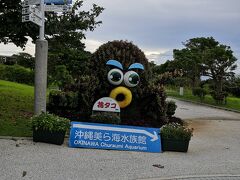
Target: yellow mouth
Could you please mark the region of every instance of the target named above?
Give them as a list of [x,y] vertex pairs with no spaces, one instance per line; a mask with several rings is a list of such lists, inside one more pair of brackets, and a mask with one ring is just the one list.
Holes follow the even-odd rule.
[[[131,91],[127,88],[122,86],[120,86],[115,88],[111,91],[110,96],[111,98],[115,99],[118,103],[120,107],[120,108],[124,108],[128,106],[131,103],[132,99],[132,95]],[[116,98],[120,95],[124,96],[123,97],[123,99],[122,100],[118,100],[118,98]]]

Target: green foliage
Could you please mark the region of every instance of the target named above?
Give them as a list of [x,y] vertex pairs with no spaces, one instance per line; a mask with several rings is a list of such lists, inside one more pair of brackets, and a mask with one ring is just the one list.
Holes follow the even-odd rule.
[[223,84],[225,79],[233,74],[232,70],[233,71],[236,67],[235,63],[237,59],[233,56],[233,52],[229,46],[223,45],[221,44],[212,37],[202,37],[198,38],[194,38],[187,40],[184,44],[186,48],[179,50],[173,50],[174,56],[174,60],[177,68],[183,69],[183,75],[191,79],[191,83],[192,87],[198,87],[200,82],[200,75],[206,75],[213,79],[215,90],[217,94],[221,94],[223,90]]
[[167,60],[166,62],[160,65],[154,65],[152,68],[153,75],[154,74],[162,74],[166,72],[174,72],[172,71],[176,70],[175,63],[175,61],[173,61]]
[[226,91],[232,94],[233,96],[240,97],[240,76],[235,76],[237,77],[233,77],[226,82],[225,87]]
[[70,126],[70,122],[69,120],[65,118],[59,117],[55,115],[47,113],[41,113],[40,115],[34,116],[32,118],[32,127],[36,130],[40,129],[44,130],[55,131],[66,131]]
[[114,124],[120,124],[121,120],[118,114],[114,113],[106,112],[94,112],[96,113],[92,114],[90,118],[91,122],[99,123]]
[[10,57],[15,60],[13,61],[17,64],[26,68],[32,69],[33,70],[35,65],[35,61],[34,56],[33,58],[30,54],[26,53],[18,53],[20,54],[15,54]]
[[59,110],[63,109],[68,108],[72,109],[77,108],[78,104],[78,94],[74,92],[68,91],[66,92],[53,90],[49,92],[49,101],[48,108],[49,108],[52,110],[50,111]]
[[39,27],[36,25],[32,23],[23,23],[21,22],[22,16],[22,8],[20,4],[22,0],[16,0],[12,1],[6,0],[1,0],[0,9],[0,22],[1,26],[0,31],[0,42],[2,42],[6,44],[10,42],[12,42],[17,46],[24,47],[28,40],[26,36],[30,36],[35,41],[39,32]]
[[[208,104],[225,108],[235,110],[240,111],[240,98],[232,97],[234,96],[229,96],[226,98],[227,102],[227,104],[216,104],[216,102],[212,97],[212,96],[207,94],[202,102]],[[169,87],[166,88],[167,95],[171,97],[175,97],[179,99],[188,100],[195,102],[200,102],[200,99],[197,97],[192,95],[192,90],[187,88],[184,89],[184,95],[182,96],[179,95],[179,88],[175,89],[173,89]]]
[[172,84],[178,87],[190,87],[191,82],[190,82],[189,78],[185,77],[177,77],[173,79],[173,83]]
[[[181,78],[182,74],[180,70],[175,70],[171,72],[165,72],[161,74],[155,74],[155,76],[153,78],[152,82],[156,84],[165,85],[170,84],[174,84],[174,82],[175,80],[176,82],[177,78]],[[178,83],[181,85],[182,85],[182,82]]]
[[[50,78],[54,76],[55,74],[55,69],[57,65],[64,65],[71,76],[75,79],[79,79],[80,77],[81,76],[86,75],[90,75],[89,74],[91,70],[89,67],[91,53],[83,50],[79,47],[73,48],[66,48],[68,47],[61,49],[62,48],[53,47],[53,48],[49,50],[48,59],[48,74]],[[64,41],[68,41],[67,39]]]
[[200,98],[201,102],[204,100],[205,96],[207,93],[207,91],[203,88],[197,87],[199,88],[193,88],[192,91],[194,96],[198,96]]
[[[101,21],[97,21],[96,18],[103,12],[103,8],[98,6],[94,4],[90,11],[80,11],[83,4],[83,1],[76,0],[73,6],[72,11],[68,13],[64,13],[60,15],[58,13],[50,12],[46,13],[46,25],[45,23],[47,37],[52,39],[56,43],[63,48],[72,46],[77,47],[84,47],[84,45],[81,41],[85,36],[85,32],[89,30],[92,31],[96,28],[97,25],[101,24]],[[21,0],[10,1],[8,0],[2,0],[0,6],[0,22],[1,26],[0,33],[0,42],[8,43],[13,42],[14,44],[23,48],[28,40],[26,36],[30,36],[35,42],[38,36],[39,30],[38,26],[32,23],[22,23],[21,21],[22,13]],[[49,41],[50,49],[52,43]],[[67,39],[70,41],[65,41]]]
[[32,85],[34,82],[34,72],[31,70],[15,64],[16,65],[0,65],[0,79],[10,81],[21,83]]
[[222,103],[227,104],[227,99],[228,93],[224,91],[220,92],[218,91],[214,91],[214,90],[210,92],[211,96],[212,96],[216,103],[217,104],[224,104]]
[[144,91],[144,95],[143,93],[141,100],[140,98],[137,104],[141,109],[140,113],[142,118],[152,126],[155,127],[160,127],[167,122],[166,113],[167,108],[166,97],[167,97],[164,89],[163,86],[162,86],[158,84],[150,84],[142,91]]
[[55,72],[52,78],[52,79],[55,85],[56,84],[61,90],[68,84],[69,84],[73,83],[73,79],[71,75],[70,75],[68,70],[67,70],[65,65],[59,65],[55,67]]
[[170,123],[168,124],[167,124],[161,127],[161,131],[160,132],[162,137],[164,138],[180,140],[190,140],[193,134],[193,129],[191,129],[185,126],[183,126],[177,123]]
[[191,86],[194,87],[198,86],[198,85],[200,81],[201,60],[201,56],[197,53],[194,53],[190,50],[192,49],[185,48],[180,50],[174,49],[173,52],[175,68],[182,70],[183,74],[183,76],[189,78],[191,81]]
[[167,109],[166,113],[168,117],[170,117],[174,115],[177,107],[176,103],[173,101],[167,101]]
[[94,104],[94,97],[93,95],[95,92],[97,81],[96,77],[86,76],[82,76],[77,80],[79,81],[72,84],[69,84],[65,87],[63,91],[51,91],[49,95],[49,100],[47,108],[49,112],[65,117],[68,117],[74,120],[79,120],[76,116],[80,115],[81,120],[85,120],[88,119],[91,113],[93,104]]

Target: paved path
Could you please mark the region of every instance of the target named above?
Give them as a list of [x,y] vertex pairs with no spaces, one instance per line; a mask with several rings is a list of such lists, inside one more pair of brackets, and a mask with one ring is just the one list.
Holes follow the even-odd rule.
[[240,113],[237,113],[214,108],[188,102],[186,102],[170,98],[168,98],[175,101],[178,107],[176,111],[176,112],[175,116],[179,117],[183,119],[202,119],[211,120],[209,119],[216,120],[239,120],[240,122]]
[[[0,180],[30,179],[39,180],[43,179],[58,180],[74,179],[78,180],[99,179],[155,179],[195,180],[199,179],[204,180],[225,180],[240,180],[240,157],[239,153],[240,145],[240,121],[236,121],[239,114],[214,109],[177,101],[180,110],[177,111],[177,115],[189,119],[193,118],[195,120],[188,120],[190,126],[194,128],[194,135],[191,140],[188,153],[169,152],[159,153],[128,152],[124,151],[95,150],[91,149],[69,148],[66,140],[64,145],[60,146],[42,143],[34,143],[30,140],[17,140],[19,141],[0,139]],[[196,120],[201,118],[205,120]],[[210,119],[219,119],[217,120],[208,120]]]
[[[200,121],[190,121],[190,125],[195,128],[194,135],[191,140],[188,153],[169,152],[159,153],[128,152],[122,151],[96,150],[91,149],[71,148],[67,147],[67,140],[64,145],[60,146],[41,143],[34,143],[30,140],[21,140],[17,141],[0,139],[0,180],[31,179],[37,180],[54,179],[58,180],[75,179],[83,180],[94,179],[152,179],[157,179],[176,176],[192,177],[192,178],[212,175],[211,179],[217,179],[217,175],[221,175],[227,179],[236,179],[236,177],[230,177],[233,175],[240,177],[240,158],[239,154],[240,142],[240,121],[220,121],[208,120]],[[160,165],[161,169],[152,165]],[[22,178],[24,171],[27,174]]]

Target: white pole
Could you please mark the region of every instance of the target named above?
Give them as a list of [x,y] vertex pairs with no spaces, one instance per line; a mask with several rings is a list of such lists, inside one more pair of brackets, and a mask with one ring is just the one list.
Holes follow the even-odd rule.
[[42,26],[40,26],[39,37],[40,40],[44,40],[45,38],[44,39],[45,33],[45,13],[44,4],[44,0],[41,0],[40,6],[40,10],[42,14]]

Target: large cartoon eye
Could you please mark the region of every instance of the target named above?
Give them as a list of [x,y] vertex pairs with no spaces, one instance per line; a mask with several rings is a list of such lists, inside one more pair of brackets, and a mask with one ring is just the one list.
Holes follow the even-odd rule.
[[125,73],[124,78],[125,85],[129,87],[133,87],[137,86],[140,80],[139,75],[134,71],[127,71],[129,72]]
[[117,69],[113,69],[109,71],[108,74],[108,80],[111,84],[116,85],[118,85],[122,83],[123,79],[123,74],[121,70]]

